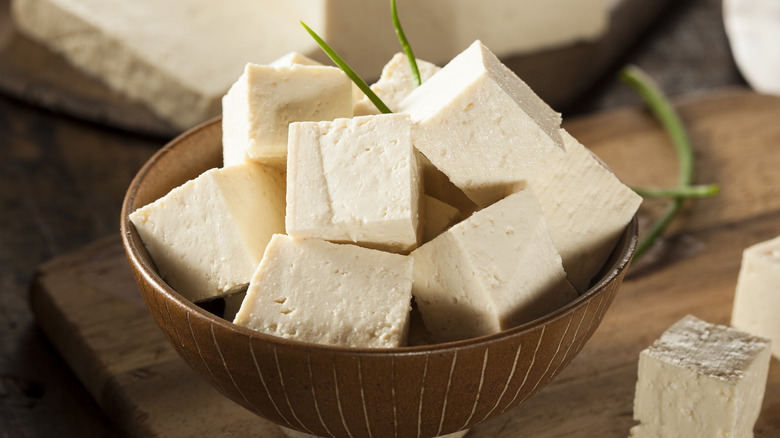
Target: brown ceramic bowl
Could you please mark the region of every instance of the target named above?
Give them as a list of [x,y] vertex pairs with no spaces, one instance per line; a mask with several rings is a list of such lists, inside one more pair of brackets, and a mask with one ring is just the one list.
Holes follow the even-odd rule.
[[136,281],[146,304],[167,338],[186,362],[223,394],[258,415],[286,427],[321,436],[382,437],[436,436],[472,427],[517,406],[545,386],[568,364],[594,332],[618,291],[636,246],[637,234],[636,217],[628,226],[594,286],[568,305],[542,318],[497,334],[432,346],[391,349],[346,348],[297,342],[262,334],[222,319],[189,302],[166,284],[158,274],[128,216],[135,209],[159,198],[175,187],[211,168],[221,166],[221,122],[217,119],[194,128],[174,140],[148,161],[132,182],[123,204],[121,224],[123,244]]

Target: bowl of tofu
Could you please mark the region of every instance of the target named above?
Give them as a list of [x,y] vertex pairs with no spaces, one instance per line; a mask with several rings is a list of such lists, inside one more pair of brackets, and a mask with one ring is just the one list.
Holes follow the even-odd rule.
[[254,413],[289,430],[316,436],[438,436],[465,431],[524,402],[559,374],[586,344],[617,294],[636,247],[638,197],[580,143],[560,127],[560,116],[545,104],[478,40],[443,68],[422,64],[424,84],[412,88],[408,65],[394,56],[373,88],[394,112],[380,115],[339,71],[291,55],[267,66],[249,65],[223,100],[223,116],[190,129],[165,146],[144,165],[128,188],[121,214],[122,241],[134,277],[149,311],[181,358],[221,393]]

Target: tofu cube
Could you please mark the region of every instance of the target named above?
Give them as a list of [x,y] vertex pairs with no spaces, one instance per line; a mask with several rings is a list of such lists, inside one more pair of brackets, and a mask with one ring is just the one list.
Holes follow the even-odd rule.
[[284,55],[270,63],[269,66],[274,67],[290,67],[294,65],[324,65],[319,62],[304,55],[298,52],[293,51]]
[[638,375],[634,405],[634,419],[642,422],[630,430],[630,437],[752,437],[754,425],[760,412],[771,358],[769,340],[753,336],[733,328],[708,323],[689,315],[673,325],[649,347],[640,353]]
[[[392,112],[397,112],[400,102],[412,91],[418,86],[414,79],[408,59],[405,53],[396,53],[383,68],[380,78],[370,88],[388,107]],[[361,91],[354,103],[353,111],[355,116],[364,115],[379,114],[379,110]],[[418,59],[416,60],[421,82],[424,82],[441,68],[432,63]]]
[[567,280],[558,254],[548,233],[542,210],[532,190],[526,189],[512,195],[472,215],[409,254],[414,260],[414,297],[426,327],[435,342],[458,340],[497,332],[540,317],[566,304],[576,297],[577,293]]
[[387,114],[335,120],[331,122],[308,122],[294,123],[290,126],[286,231],[290,236],[298,238],[319,238],[333,242],[354,243],[367,247],[405,253],[417,246],[420,234],[419,204],[422,190],[416,154],[411,141],[411,121],[405,114]]
[[317,239],[295,239],[285,235],[274,235],[267,248],[264,257],[253,277],[245,298],[234,322],[239,325],[272,335],[300,341],[352,347],[398,347],[406,344],[411,305],[412,261],[409,257],[350,245],[336,244]]
[[241,163],[246,159],[259,162],[282,165],[286,164],[288,129],[289,123],[296,121],[319,121],[352,116],[352,82],[339,68],[325,66],[296,64],[276,67],[248,63],[242,74],[223,98],[223,159],[225,167]]
[[546,104],[519,78],[479,41],[476,41],[423,84],[410,93],[400,104],[400,110],[410,114],[414,123],[414,144],[431,162],[480,207],[485,207],[525,187],[530,180],[563,156],[564,146],[559,132],[561,117]]
[[[324,65],[319,62],[304,55],[297,52],[291,52],[268,64],[273,67],[289,67],[297,64],[302,65]],[[354,104],[365,96],[356,84],[352,83],[353,115],[363,115],[354,113]]]
[[129,216],[160,273],[170,286],[186,298],[195,302],[227,295],[247,286],[272,235],[284,231],[285,197],[285,178],[278,170],[255,163],[248,162],[229,168],[213,169],[176,188],[160,199],[136,210]]
[[601,268],[614,248],[623,231],[634,215],[642,202],[642,198],[624,184],[609,170],[600,163],[591,152],[565,131],[561,130],[566,150],[565,157],[546,169],[530,183],[538,197],[553,241],[562,258],[563,266],[572,285],[582,294],[589,288],[591,280]]
[[774,356],[780,359],[780,319],[776,313],[780,306],[780,236],[773,239],[753,245],[744,251],[735,294],[731,322],[732,326],[756,335],[768,338],[773,341],[772,350]]

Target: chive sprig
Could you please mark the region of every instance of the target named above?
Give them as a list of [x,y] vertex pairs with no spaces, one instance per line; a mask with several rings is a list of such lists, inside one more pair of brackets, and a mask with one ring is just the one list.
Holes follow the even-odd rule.
[[300,23],[318,44],[321,48],[340,69],[352,80],[377,108],[383,114],[393,113],[387,106],[370,88],[366,83],[322,38],[302,21]]
[[686,199],[693,197],[711,196],[719,192],[719,187],[714,184],[699,186],[693,184],[695,173],[694,153],[685,128],[680,118],[666,97],[651,77],[637,66],[629,65],[620,71],[620,78],[639,94],[665,129],[675,148],[679,164],[678,183],[676,187],[664,189],[654,188],[633,188],[637,193],[646,197],[671,197],[671,202],[638,245],[634,257],[636,262],[656,241],[680,212]]
[[410,65],[412,75],[415,82],[416,86],[420,86],[422,82],[415,56],[402,28],[397,11],[396,0],[391,0],[392,18],[393,24],[395,31],[403,50],[407,57]]

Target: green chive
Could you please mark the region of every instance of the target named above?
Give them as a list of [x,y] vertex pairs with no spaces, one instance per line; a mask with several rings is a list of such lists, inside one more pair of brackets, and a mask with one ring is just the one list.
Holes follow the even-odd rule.
[[412,74],[413,77],[417,86],[421,85],[422,82],[416,60],[411,47],[404,33],[397,13],[396,0],[391,0],[392,15],[393,25],[398,38],[404,52],[408,58]]
[[638,67],[634,66],[627,66],[621,72],[621,79],[634,89],[646,102],[651,110],[663,125],[671,139],[676,150],[679,164],[678,188],[690,185],[694,178],[694,159],[691,145],[685,129],[678,115],[670,103],[650,76]]
[[715,184],[708,184],[706,185],[694,185],[686,187],[665,188],[647,187],[633,187],[632,189],[638,194],[643,197],[650,198],[656,198],[663,197],[670,198],[681,197],[685,198],[698,197],[708,197],[716,195],[719,191],[719,186]]
[[[716,194],[719,190],[717,185],[699,186],[691,186],[695,175],[694,154],[686,130],[680,118],[670,103],[649,75],[636,66],[627,66],[620,73],[621,79],[634,89],[644,100],[666,130],[675,148],[679,164],[679,171],[677,187],[665,190],[665,194],[672,198],[672,202],[662,216],[655,222],[650,230],[638,245],[634,257],[636,261],[651,247],[681,210],[685,199],[692,196],[710,196]],[[648,193],[654,196],[661,196],[661,189],[655,193]],[[643,189],[634,189],[638,192]]]
[[354,71],[332,48],[310,28],[302,21],[300,23],[318,44],[321,48],[330,58],[360,89],[371,101],[381,113],[387,114],[392,112],[384,103]]

